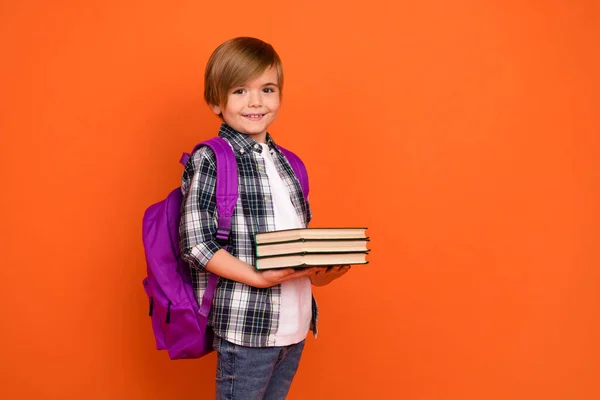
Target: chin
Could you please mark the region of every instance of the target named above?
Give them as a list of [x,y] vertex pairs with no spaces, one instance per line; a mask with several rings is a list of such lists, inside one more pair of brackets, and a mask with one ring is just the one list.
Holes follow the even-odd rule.
[[259,127],[247,127],[245,130],[247,134],[258,134],[262,133],[266,131],[268,126],[263,126]]
[[266,131],[246,131],[246,134],[250,136],[254,136],[264,134],[262,133],[266,133]]

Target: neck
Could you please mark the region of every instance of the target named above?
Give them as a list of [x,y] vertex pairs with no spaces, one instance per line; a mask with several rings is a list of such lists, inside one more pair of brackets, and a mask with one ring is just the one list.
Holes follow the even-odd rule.
[[266,137],[267,137],[266,133],[262,133],[262,134],[253,135],[249,136],[251,137],[258,143],[266,144]]

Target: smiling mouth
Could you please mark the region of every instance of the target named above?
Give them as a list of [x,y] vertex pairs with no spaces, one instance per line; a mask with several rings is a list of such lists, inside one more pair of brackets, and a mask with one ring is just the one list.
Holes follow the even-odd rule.
[[251,120],[258,120],[262,119],[265,115],[266,114],[243,114],[243,118],[244,117]]

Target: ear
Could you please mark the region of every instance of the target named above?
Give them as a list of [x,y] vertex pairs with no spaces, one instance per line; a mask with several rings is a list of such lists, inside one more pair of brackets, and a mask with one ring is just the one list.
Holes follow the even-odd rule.
[[221,115],[222,111],[221,112],[221,107],[217,105],[210,105],[211,110],[216,114],[219,115]]

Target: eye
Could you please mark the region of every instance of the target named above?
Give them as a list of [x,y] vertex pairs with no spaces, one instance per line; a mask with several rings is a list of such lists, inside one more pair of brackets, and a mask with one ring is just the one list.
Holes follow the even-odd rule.
[[268,93],[275,93],[275,89],[270,87],[266,87],[268,88],[264,88],[263,91],[263,92]]
[[246,91],[243,89],[235,89],[237,90],[233,91],[233,94],[242,94]]

